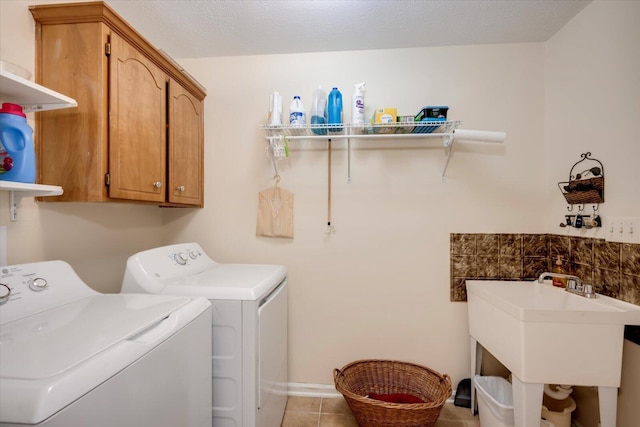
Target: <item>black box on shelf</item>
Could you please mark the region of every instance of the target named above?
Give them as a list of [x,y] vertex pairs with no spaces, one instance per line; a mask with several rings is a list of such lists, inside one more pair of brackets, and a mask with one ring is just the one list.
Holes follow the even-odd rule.
[[[446,121],[447,114],[448,110],[448,106],[425,106],[414,118],[415,122],[442,122]],[[431,133],[437,130],[441,126],[438,125],[434,126],[416,126],[413,133]]]
[[448,106],[425,106],[415,117],[415,122],[425,121],[429,121],[429,119],[438,119],[447,118]]

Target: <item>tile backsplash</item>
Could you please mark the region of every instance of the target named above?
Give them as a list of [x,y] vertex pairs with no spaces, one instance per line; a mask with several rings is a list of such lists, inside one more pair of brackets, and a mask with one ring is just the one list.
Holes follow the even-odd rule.
[[600,239],[564,236],[549,234],[473,234],[451,233],[450,238],[450,301],[467,301],[465,279],[494,280],[535,280],[542,272],[550,271],[558,255],[563,261],[563,266],[586,283],[593,284],[596,292],[631,303],[640,305],[640,245],[611,242]]

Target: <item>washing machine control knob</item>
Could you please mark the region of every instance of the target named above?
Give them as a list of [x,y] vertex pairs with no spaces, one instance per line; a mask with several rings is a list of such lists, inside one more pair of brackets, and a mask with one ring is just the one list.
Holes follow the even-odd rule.
[[8,285],[0,283],[0,306],[8,301],[11,294],[11,290]]
[[48,283],[44,278],[33,278],[35,279],[31,279],[28,283],[29,288],[33,291],[39,292],[43,290],[47,287]]
[[179,252],[174,255],[174,260],[180,265],[184,265],[187,263],[188,259],[186,254],[182,252]]
[[196,259],[200,254],[196,251],[192,249],[190,249],[189,252],[189,257],[192,259]]

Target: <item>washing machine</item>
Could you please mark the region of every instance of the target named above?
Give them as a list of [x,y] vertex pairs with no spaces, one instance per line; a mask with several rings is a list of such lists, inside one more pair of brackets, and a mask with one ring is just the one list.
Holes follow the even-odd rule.
[[135,254],[128,259],[121,292],[130,293],[144,292],[167,295],[203,296],[212,303],[212,355],[213,395],[211,416],[215,427],[280,427],[283,418],[287,397],[287,273],[286,267],[274,265],[234,264],[214,262],[197,243],[185,243],[156,248]]
[[208,355],[211,350],[210,324],[211,306],[205,298],[148,295],[101,294],[88,287],[76,274],[70,265],[61,260],[0,267],[0,427],[44,426],[49,427],[91,426],[164,427],[186,426],[210,427],[211,369]]

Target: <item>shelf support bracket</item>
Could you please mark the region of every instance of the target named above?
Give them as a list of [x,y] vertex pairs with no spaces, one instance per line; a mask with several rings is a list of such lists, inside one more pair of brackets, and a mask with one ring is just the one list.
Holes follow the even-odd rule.
[[10,221],[17,221],[17,212],[18,206],[24,197],[34,197],[57,196],[64,194],[62,188],[55,186],[5,181],[0,181],[0,190],[9,192],[9,201]]
[[22,197],[18,194],[16,194],[16,191],[11,191],[9,192],[9,196],[10,202],[9,200],[10,208],[10,220],[14,222],[17,221],[17,205]]
[[347,183],[351,183],[351,138],[347,138]]
[[454,141],[452,133],[447,135],[443,137],[443,145],[445,149],[445,153],[446,157],[445,164],[442,173],[441,177],[441,181],[443,184],[446,180],[445,176],[448,166],[452,152]]

